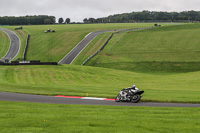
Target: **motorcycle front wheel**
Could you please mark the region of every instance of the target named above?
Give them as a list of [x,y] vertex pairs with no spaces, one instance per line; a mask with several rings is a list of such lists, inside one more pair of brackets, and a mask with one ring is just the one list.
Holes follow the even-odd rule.
[[133,96],[131,102],[134,103],[138,103],[140,101],[141,97],[139,94],[137,94]]
[[115,98],[115,102],[120,102],[120,95],[119,95]]

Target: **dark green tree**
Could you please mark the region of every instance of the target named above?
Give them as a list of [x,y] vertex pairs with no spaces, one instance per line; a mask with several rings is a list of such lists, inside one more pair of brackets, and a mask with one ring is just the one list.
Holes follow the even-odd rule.
[[49,19],[45,19],[44,22],[44,24],[52,24],[52,21]]
[[[28,16],[12,17],[4,16],[6,17],[0,17],[0,25],[27,25],[31,24],[34,25],[45,24],[49,24],[51,20],[51,24],[54,24],[55,22],[55,17],[53,16],[42,15],[36,16],[37,15],[33,16]],[[48,23],[47,21],[48,19]]]
[[66,24],[69,24],[70,22],[70,18],[67,18],[65,21]]
[[59,21],[58,19],[59,24],[62,24],[64,20],[63,20],[62,16],[60,19],[59,17]]
[[83,21],[84,23],[88,23],[88,19],[86,17]]
[[93,18],[89,18],[88,22],[89,20],[89,23],[95,23],[95,19]]

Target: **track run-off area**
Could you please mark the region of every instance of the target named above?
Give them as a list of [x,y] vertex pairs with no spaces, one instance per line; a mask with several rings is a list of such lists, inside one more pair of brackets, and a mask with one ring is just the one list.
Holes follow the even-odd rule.
[[0,60],[3,60],[8,59],[9,61],[15,58],[17,55],[20,49],[20,45],[21,43],[19,38],[13,31],[2,28],[0,28],[1,31],[5,32],[8,36],[10,40],[10,47],[6,55],[1,59]]
[[65,104],[84,105],[95,105],[114,106],[135,106],[154,107],[200,107],[200,104],[193,104],[175,103],[163,103],[145,102],[133,103],[119,102],[119,103],[114,101],[114,99],[101,98],[83,97],[79,97],[63,96],[57,95],[59,96],[50,96],[38,95],[22,94],[16,93],[0,92],[0,101],[6,101],[23,102],[38,103],[57,104]]

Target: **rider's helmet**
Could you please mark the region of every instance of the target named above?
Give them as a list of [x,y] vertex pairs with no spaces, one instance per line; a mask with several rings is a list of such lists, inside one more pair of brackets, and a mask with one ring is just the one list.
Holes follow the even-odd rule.
[[131,88],[135,89],[136,86],[134,85],[133,84]]

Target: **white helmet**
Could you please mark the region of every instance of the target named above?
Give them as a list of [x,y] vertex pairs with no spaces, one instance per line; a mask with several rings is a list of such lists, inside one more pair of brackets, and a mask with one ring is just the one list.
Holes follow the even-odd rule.
[[132,88],[135,88],[137,86],[133,85],[132,84]]

